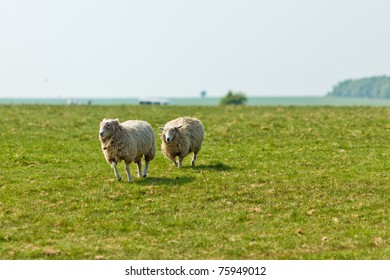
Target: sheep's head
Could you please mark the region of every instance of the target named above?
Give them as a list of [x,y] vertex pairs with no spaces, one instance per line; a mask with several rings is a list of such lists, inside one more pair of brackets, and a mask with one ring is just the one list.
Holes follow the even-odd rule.
[[167,143],[169,143],[173,141],[177,135],[179,130],[182,126],[175,126],[177,127],[170,126],[166,126],[164,127],[160,127],[160,131],[161,129],[163,131],[162,136],[162,140],[166,142]]
[[100,121],[99,138],[103,140],[108,138],[112,136],[116,128],[119,124],[119,120],[117,119],[103,119],[101,123]]

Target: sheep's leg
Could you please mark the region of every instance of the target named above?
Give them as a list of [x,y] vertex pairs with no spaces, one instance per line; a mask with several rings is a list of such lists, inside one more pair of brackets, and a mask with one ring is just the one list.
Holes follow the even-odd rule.
[[194,152],[193,157],[191,162],[192,166],[195,166],[195,163],[197,154],[198,153]]
[[180,168],[182,167],[182,163],[183,159],[182,157],[179,157],[179,161],[178,162],[177,167]]
[[137,160],[138,173],[138,177],[141,177],[142,175],[141,176],[142,172],[142,163],[141,158],[138,162]]
[[129,168],[130,163],[126,163],[126,171],[128,179],[128,182],[132,182],[132,177],[130,171],[130,166]]
[[111,164],[112,168],[114,169],[114,173],[118,181],[121,181],[121,176],[120,176],[118,171],[117,168],[117,162],[115,161],[114,160]]
[[178,164],[176,161],[176,157],[174,156],[169,156],[169,158],[177,168]]
[[143,177],[146,177],[147,175],[148,170],[150,161],[145,159],[145,167]]

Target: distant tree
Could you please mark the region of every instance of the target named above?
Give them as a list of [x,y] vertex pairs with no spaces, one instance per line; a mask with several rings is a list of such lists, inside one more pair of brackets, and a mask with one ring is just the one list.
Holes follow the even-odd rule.
[[201,96],[201,98],[205,98],[207,94],[208,93],[204,90],[200,92],[202,93],[200,94]]
[[347,97],[353,97],[376,98],[390,98],[390,77],[384,76],[376,77],[365,78],[353,80],[351,79],[343,81],[339,83],[333,87],[332,91],[327,94],[328,96]]
[[221,99],[220,102],[221,105],[243,105],[247,102],[247,98],[245,94],[241,92],[237,92],[235,93],[231,91],[229,91],[226,96]]

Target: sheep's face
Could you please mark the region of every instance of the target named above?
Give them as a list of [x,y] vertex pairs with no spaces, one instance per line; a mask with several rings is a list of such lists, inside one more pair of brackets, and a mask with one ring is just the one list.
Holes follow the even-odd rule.
[[120,124],[119,123],[118,119],[103,119],[103,120],[100,124],[99,135],[100,139],[104,140],[112,136],[116,127]]
[[173,141],[177,135],[178,133],[178,131],[181,126],[176,127],[168,126],[167,127],[161,128],[159,128],[163,131],[162,136],[164,142],[169,143]]

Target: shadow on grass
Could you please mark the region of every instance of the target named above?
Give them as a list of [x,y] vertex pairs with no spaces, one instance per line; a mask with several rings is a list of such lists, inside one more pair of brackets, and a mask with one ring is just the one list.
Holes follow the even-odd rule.
[[146,186],[180,186],[191,182],[194,181],[194,177],[182,176],[177,176],[173,178],[159,177],[148,176],[148,177],[136,180],[135,182],[137,185]]
[[232,167],[220,162],[216,162],[218,163],[214,163],[206,165],[197,165],[193,167],[191,166],[184,166],[181,168],[185,169],[204,170],[223,171],[230,171],[236,168]]

